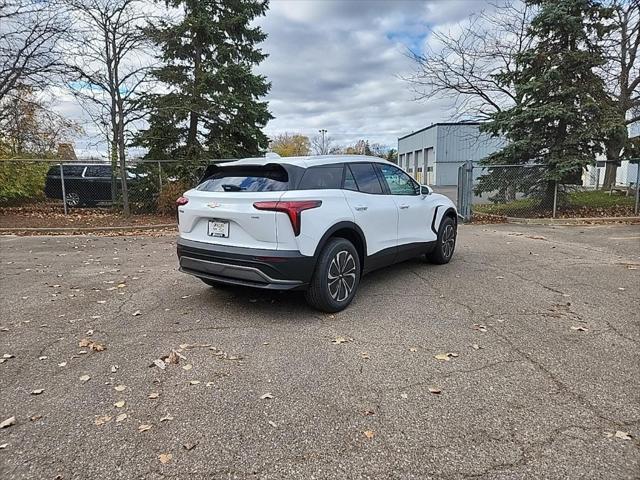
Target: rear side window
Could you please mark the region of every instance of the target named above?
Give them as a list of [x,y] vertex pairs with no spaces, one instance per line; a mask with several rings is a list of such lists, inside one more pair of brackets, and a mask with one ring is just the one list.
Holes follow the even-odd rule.
[[349,165],[352,172],[359,191],[364,193],[379,194],[384,193],[377,174],[372,164],[368,163],[352,163]]
[[345,168],[344,189],[349,190],[358,191],[358,187],[355,181],[355,179],[352,173],[350,168],[347,166]]
[[88,166],[85,173],[85,177],[111,177],[111,166]]
[[197,188],[196,190],[214,192],[251,192],[284,191],[288,189],[288,175],[286,170],[280,165],[267,165],[265,166],[239,166],[219,167],[206,179]]
[[343,165],[328,165],[326,166],[311,167],[306,169],[298,187],[299,190],[320,189],[340,189],[342,185]]
[[[63,165],[63,172],[65,176],[74,177],[81,177],[84,170],[86,166],[72,165]],[[48,176],[60,176],[60,166],[56,165],[51,167],[48,172]]]

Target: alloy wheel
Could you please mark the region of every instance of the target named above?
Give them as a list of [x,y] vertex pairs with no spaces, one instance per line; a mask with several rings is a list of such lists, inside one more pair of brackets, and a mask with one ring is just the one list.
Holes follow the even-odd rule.
[[341,250],[335,256],[330,263],[328,271],[328,285],[329,293],[334,300],[338,302],[343,302],[349,297],[353,290],[356,282],[356,263],[354,258],[351,253],[345,250]]
[[447,224],[444,229],[441,242],[442,242],[442,254],[446,259],[450,258],[453,253],[455,246],[455,230],[452,224]]
[[80,198],[78,193],[72,192],[66,194],[66,198],[65,199],[67,206],[72,207],[78,206],[80,202]]

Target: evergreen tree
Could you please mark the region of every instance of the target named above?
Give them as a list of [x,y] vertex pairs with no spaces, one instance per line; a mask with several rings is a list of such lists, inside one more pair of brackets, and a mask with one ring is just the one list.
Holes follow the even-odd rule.
[[580,177],[585,167],[594,162],[596,154],[601,151],[602,132],[607,130],[606,126],[611,119],[611,103],[607,97],[603,82],[593,70],[604,62],[599,42],[607,30],[607,19],[611,12],[594,0],[527,0],[527,4],[539,6],[539,11],[529,28],[535,40],[532,47],[517,55],[515,60],[521,68],[499,74],[496,79],[503,84],[513,83],[520,102],[510,109],[492,114],[490,122],[481,127],[484,131],[503,136],[509,141],[504,148],[486,158],[483,163],[487,165],[541,163],[545,165],[544,169],[521,168],[516,172],[498,168],[489,168],[489,173],[481,177],[476,189],[476,193],[498,191],[503,199],[516,191],[539,194],[544,205],[548,206],[552,200],[556,181],[569,183]]
[[166,92],[146,95],[145,103],[149,110],[149,127],[138,136],[137,144],[148,148],[147,159],[177,159],[193,162],[199,159],[234,158],[257,155],[268,146],[268,139],[261,130],[271,117],[265,101],[260,101],[269,91],[270,85],[263,76],[254,74],[251,70],[268,56],[256,46],[267,37],[258,26],[249,26],[254,19],[265,14],[269,3],[265,0],[168,0],[168,6],[181,9],[184,15],[178,22],[163,20],[146,28],[146,34],[160,49],[162,66],[153,72],[155,79],[162,84]]

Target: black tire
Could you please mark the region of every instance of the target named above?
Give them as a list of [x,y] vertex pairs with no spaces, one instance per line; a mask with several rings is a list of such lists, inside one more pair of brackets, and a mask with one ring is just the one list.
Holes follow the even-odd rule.
[[426,254],[426,258],[430,263],[442,265],[448,263],[451,259],[454,253],[457,235],[457,226],[455,220],[447,215],[441,222],[436,243],[436,245],[432,251]]
[[64,200],[66,203],[68,208],[73,208],[78,207],[83,205],[83,201],[81,196],[79,193],[72,191],[68,192],[66,192],[66,196]]
[[331,238],[320,253],[309,287],[305,294],[306,301],[314,308],[324,312],[331,313],[341,311],[349,305],[356,293],[360,278],[360,261],[357,251],[351,242],[342,238]]

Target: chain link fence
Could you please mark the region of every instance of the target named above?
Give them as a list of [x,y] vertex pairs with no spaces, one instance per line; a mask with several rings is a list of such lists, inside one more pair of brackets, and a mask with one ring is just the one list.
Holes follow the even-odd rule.
[[502,218],[507,217],[530,218],[573,218],[637,216],[639,211],[640,192],[638,164],[629,164],[628,170],[632,171],[633,175],[627,175],[628,180],[606,190],[601,189],[597,183],[593,184],[590,180],[593,173],[589,170],[566,176],[562,181],[550,180],[548,166],[540,164],[512,165],[495,165],[487,166],[471,162],[467,162],[459,167],[458,176],[457,202],[459,213],[468,221],[474,218]]
[[[175,200],[185,191],[195,185],[207,166],[224,160],[188,161],[153,161],[141,160],[129,163],[124,170],[119,166],[113,167],[108,161],[88,159],[66,161],[43,159],[0,159],[0,228],[34,228],[116,226],[175,223]],[[131,215],[124,215],[125,203],[129,208]]]

